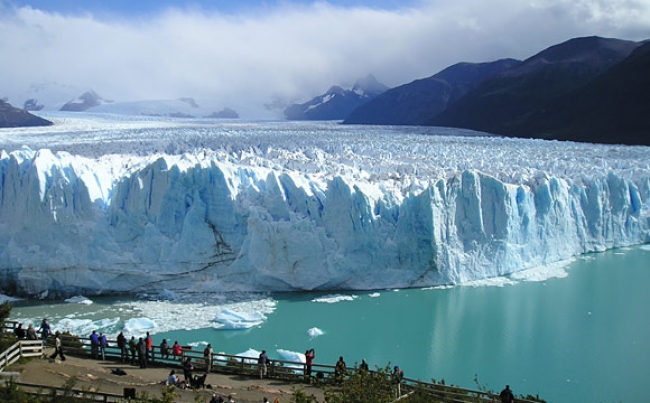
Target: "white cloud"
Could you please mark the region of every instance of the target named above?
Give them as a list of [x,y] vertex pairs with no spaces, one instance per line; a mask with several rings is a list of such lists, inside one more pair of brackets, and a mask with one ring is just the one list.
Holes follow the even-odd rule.
[[370,72],[387,85],[394,86],[427,76],[459,61],[486,61],[504,57],[526,58],[549,46],[577,36],[595,35],[636,40],[650,38],[650,0],[541,0],[526,2],[515,0],[434,0],[422,2],[416,7],[388,11],[359,7],[347,8],[320,3],[297,5],[291,3],[249,11],[245,14],[224,14],[172,9],[146,19],[48,13],[29,8],[12,9],[0,3],[0,49],[4,57],[0,67],[0,96],[23,93],[33,82],[50,81],[94,89],[104,97],[119,100],[178,97],[182,96],[209,97],[230,106],[261,105],[274,97],[303,101],[327,89],[330,85],[351,83]]

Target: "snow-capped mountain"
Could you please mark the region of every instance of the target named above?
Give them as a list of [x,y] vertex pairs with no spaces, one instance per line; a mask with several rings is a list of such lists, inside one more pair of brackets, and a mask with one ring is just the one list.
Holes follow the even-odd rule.
[[339,86],[333,86],[326,93],[322,94],[303,104],[295,104],[291,105],[284,110],[285,117],[289,120],[343,120],[354,110],[387,90],[388,87],[378,82],[373,75],[370,75],[357,81],[351,89],[346,90]]
[[50,128],[5,130],[0,158],[0,281],[3,293],[57,296],[83,294],[180,291],[186,292],[326,290],[404,288],[456,283],[502,275],[596,251],[650,241],[650,148],[611,146],[486,137],[458,129],[343,126],[333,123],[192,123],[171,119],[62,113],[44,115],[57,123]]

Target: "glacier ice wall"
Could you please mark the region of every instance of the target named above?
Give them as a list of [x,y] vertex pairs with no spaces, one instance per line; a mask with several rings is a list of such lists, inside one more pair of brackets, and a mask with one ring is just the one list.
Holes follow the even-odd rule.
[[503,275],[583,254],[650,241],[650,154],[649,148],[601,147],[505,139],[488,139],[410,135],[373,132],[390,129],[319,128],[311,138],[306,126],[264,128],[256,124],[223,127],[215,134],[212,128],[163,127],[152,133],[140,122],[109,121],[111,129],[93,120],[91,128],[68,133],[63,120],[49,132],[13,131],[13,139],[38,148],[21,147],[0,138],[0,145],[10,150],[0,154],[0,285],[5,293],[47,296],[111,293],[330,290],[399,288],[450,284]]
[[366,289],[425,286],[460,282],[502,275],[592,251],[649,242],[648,180],[637,183],[612,173],[575,183],[557,177],[540,177],[532,184],[508,184],[476,170],[464,170],[459,174],[430,183],[421,190],[401,196],[366,184],[365,189],[340,176],[320,181],[263,168],[254,170],[210,159],[160,157],[110,179],[108,186],[98,174],[82,168],[90,162],[61,153],[25,149],[8,154],[4,152],[0,161],[0,271],[5,291],[34,295],[49,291],[50,295],[136,292],[170,290],[180,292],[228,291]]

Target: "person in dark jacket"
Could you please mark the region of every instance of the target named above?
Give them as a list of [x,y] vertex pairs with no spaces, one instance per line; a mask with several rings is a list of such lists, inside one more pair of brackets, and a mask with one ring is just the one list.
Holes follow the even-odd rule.
[[504,389],[502,390],[500,394],[500,398],[502,403],[513,403],[514,401],[514,396],[511,390],[509,385],[506,385]]

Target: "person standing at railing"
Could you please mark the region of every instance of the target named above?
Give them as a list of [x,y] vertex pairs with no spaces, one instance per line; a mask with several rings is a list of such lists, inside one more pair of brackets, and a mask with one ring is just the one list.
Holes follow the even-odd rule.
[[64,355],[62,347],[62,343],[59,330],[55,334],[55,350],[54,354],[49,358],[54,359],[56,359],[57,356],[60,357],[61,361],[65,361],[67,359]]
[[135,359],[137,351],[137,343],[134,336],[133,335],[129,341],[129,347],[131,355],[131,365],[135,365]]
[[146,344],[142,337],[140,337],[137,345],[139,364],[140,368],[146,369],[147,367],[147,355]]
[[18,339],[22,339],[25,338],[26,333],[24,328],[21,326],[24,324],[20,323],[19,323],[17,327],[14,329],[14,333]]
[[161,358],[168,359],[169,357],[170,352],[170,348],[168,344],[166,339],[163,339],[159,347],[160,348],[160,352]]
[[258,364],[260,379],[267,375],[267,371],[268,357],[265,350],[262,350],[262,351],[259,356],[258,360]]
[[177,356],[180,360],[180,358],[182,355],[182,348],[178,343],[178,341],[175,341],[173,346],[172,349],[172,355],[176,358]]
[[117,344],[120,350],[120,356],[121,362],[125,362],[128,357],[127,342],[127,340],[122,331],[118,334],[117,339]]
[[146,332],[145,342],[146,344],[146,358],[147,362],[153,362],[153,340],[149,332]]
[[28,325],[27,334],[27,339],[30,340],[37,340],[38,338],[34,327],[31,323]]
[[509,385],[505,385],[507,386],[501,391],[500,396],[499,394],[502,403],[513,403],[514,401],[514,396],[511,390]]
[[104,332],[100,332],[99,339],[99,347],[101,355],[102,360],[105,360],[105,352],[107,346],[108,348],[108,342],[106,336],[102,333]]
[[344,381],[346,373],[346,364],[341,355],[339,359],[335,365],[335,380],[340,383]]
[[41,333],[41,337],[42,339],[44,344],[46,343],[49,336],[51,332],[51,328],[49,324],[45,318],[44,318],[39,329]]
[[204,359],[206,367],[205,373],[209,373],[210,372],[212,368],[213,356],[213,350],[211,346],[212,345],[208,343],[203,353],[204,355]]
[[306,351],[305,356],[305,363],[306,361],[305,370],[305,376],[308,380],[311,378],[311,374],[313,363],[314,357],[315,359],[315,349],[311,349]]
[[93,330],[90,336],[91,350],[91,356],[93,359],[97,359],[99,350],[99,335],[95,332],[97,331]]

